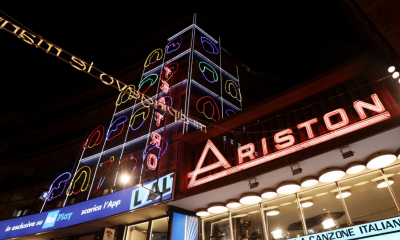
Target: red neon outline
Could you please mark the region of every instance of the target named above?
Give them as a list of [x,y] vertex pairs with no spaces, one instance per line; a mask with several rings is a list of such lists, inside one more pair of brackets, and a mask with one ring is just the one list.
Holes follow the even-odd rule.
[[161,80],[162,82],[162,84],[160,88],[164,93],[168,94],[169,90],[170,90],[169,85],[168,83],[163,80]]
[[[247,144],[238,148],[238,154],[239,164],[242,164],[243,162],[243,158],[248,157],[252,160],[256,158],[254,154],[255,150],[255,147],[253,143],[248,143],[250,144]],[[247,149],[249,149],[250,150],[246,152],[242,152]]]
[[262,143],[263,155],[267,155],[268,154],[268,150],[266,140],[266,138],[262,138],[261,141]]
[[[286,129],[284,130],[279,132],[274,135],[274,140],[277,144],[275,146],[278,150],[292,146],[294,144],[295,140],[293,136],[294,135],[289,135],[293,133],[291,129]],[[287,142],[283,144],[279,144],[283,142]]]
[[160,143],[162,139],[161,135],[156,132],[154,132],[151,134],[152,142],[151,140],[150,144],[155,145],[156,143],[158,149],[159,148],[160,148],[161,143]]
[[[198,175],[211,170],[218,168],[222,166],[226,169],[231,167],[231,166],[225,158],[219,151],[215,145],[213,144],[211,140],[208,140],[206,145],[198,162],[194,171],[188,174],[188,178],[192,178],[191,179],[189,183],[189,187],[196,186],[195,182],[199,181],[197,180],[196,179]],[[218,162],[209,165],[204,167],[202,167],[204,161],[206,157],[209,150],[211,150],[214,154],[218,160]]]
[[[129,157],[126,158],[121,161],[120,164],[122,171],[122,172],[126,172],[130,170],[135,166],[136,166],[137,162],[137,159],[135,157],[134,158],[132,154],[130,154]],[[131,160],[135,162],[136,163],[132,163],[132,164],[129,168],[125,170],[124,167],[124,165],[122,165],[126,162],[124,161],[128,161]]]
[[311,124],[317,123],[318,122],[317,118],[315,118],[310,120],[297,125],[298,130],[299,129],[304,128],[306,128],[307,135],[309,139],[311,139],[315,137],[311,127]]
[[[88,137],[83,147],[83,149],[91,148],[100,144],[103,138],[104,134],[104,127],[101,125],[99,125]],[[98,132],[98,134],[97,138],[92,146],[88,146],[88,144],[90,144],[92,140],[92,138],[97,134]],[[100,132],[98,128],[100,128],[100,126],[102,131]],[[101,135],[101,138],[99,142],[98,139],[100,138]]]
[[372,94],[371,97],[375,105],[374,105],[360,101],[356,101],[353,103],[354,107],[361,119],[365,119],[367,116],[363,108],[370,109],[368,110],[374,111],[380,113],[386,110],[385,109],[385,108],[378,97],[377,94]]
[[[344,109],[340,108],[339,108],[324,115],[324,121],[327,128],[327,129],[332,131],[334,130],[345,126],[348,125],[349,121],[349,119]],[[342,121],[332,125],[330,118],[331,117],[338,114],[340,114]]]
[[105,180],[106,176],[107,176],[112,165],[114,161],[114,156],[113,156],[110,158],[111,159],[100,164],[100,168],[101,167],[105,164],[111,163],[110,164],[107,168],[103,170],[102,174],[97,187],[94,191],[93,193],[96,193],[102,186]]
[[[214,100],[209,96],[205,96],[198,99],[198,100],[196,104],[196,108],[198,112],[203,114],[206,118],[211,119],[215,121],[217,121],[220,120],[220,114],[218,106]],[[207,103],[211,103],[210,104],[213,108],[213,113],[211,117],[209,117],[204,113],[205,111],[205,106]],[[214,102],[215,106],[209,101],[206,101],[203,105],[203,111],[200,111],[198,107],[198,104],[201,99],[203,99],[204,98],[209,98]],[[215,120],[213,117],[215,113],[215,108],[217,109],[218,117],[218,118],[219,119]]]
[[[67,190],[66,193],[67,196],[71,196],[73,194],[77,194],[82,191],[83,192],[88,188],[90,181],[91,170],[90,167],[86,166],[82,166],[78,171],[76,171],[74,176],[71,181]],[[78,180],[79,180],[83,173],[85,173],[85,178],[82,184],[80,189],[76,192],[74,192],[75,185]],[[78,174],[80,172],[81,170],[81,172],[77,178],[75,178]],[[85,188],[84,186],[86,182],[87,186]],[[72,189],[70,194],[69,192],[72,186]],[[87,178],[87,182],[86,180]]]
[[158,112],[155,113],[157,119],[156,124],[158,126],[160,126],[161,122],[161,120],[165,119],[164,118],[162,114]]
[[[188,173],[188,178],[192,178],[189,183],[188,188],[194,187],[229,175],[236,173],[243,170],[251,168],[287,155],[310,147],[327,141],[335,138],[358,130],[383,121],[388,119],[392,116],[387,111],[382,113],[360,121],[355,123],[325,134],[295,145],[288,148],[284,149],[245,163],[232,167],[222,171],[197,180],[197,175],[214,169],[220,167],[221,162],[215,163],[207,166],[203,168],[200,167],[204,160],[207,147],[203,150],[203,153],[196,167],[195,171]],[[215,155],[219,154],[223,157],[221,153],[215,147]]]
[[[164,67],[161,73],[160,74],[160,79],[164,81],[167,81],[177,72],[178,68],[178,64],[176,63],[171,63],[165,66]],[[170,75],[168,78],[167,75],[170,74]],[[175,66],[170,66],[172,65],[177,65]],[[167,77],[166,79],[163,77]]]
[[[157,158],[154,154],[150,153],[151,154],[148,154],[146,158],[147,160],[147,166],[148,166],[150,170],[155,170],[157,166],[158,159]],[[152,159],[154,159],[153,164],[151,162]]]

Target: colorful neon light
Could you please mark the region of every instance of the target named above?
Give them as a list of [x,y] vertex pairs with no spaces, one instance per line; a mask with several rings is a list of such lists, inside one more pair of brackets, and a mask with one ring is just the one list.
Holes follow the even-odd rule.
[[114,161],[114,156],[113,156],[110,158],[111,159],[100,164],[100,167],[104,167],[102,166],[105,165],[109,164],[108,167],[107,167],[104,169],[98,184],[97,188],[95,189],[93,193],[96,193],[101,187],[105,180]]
[[[140,128],[146,120],[148,117],[150,112],[150,108],[148,107],[142,107],[135,111],[130,120],[129,126],[130,126],[132,130],[136,130]],[[133,125],[135,122],[137,117],[140,117],[138,116],[142,116],[142,121],[139,125],[138,127],[134,128]],[[140,111],[143,109],[147,109],[143,112],[141,112]],[[141,113],[137,113],[139,112],[140,112]]]
[[374,105],[360,101],[355,101],[353,105],[361,119],[365,119],[367,116],[363,108],[370,109],[368,110],[374,111],[380,113],[386,110],[376,94],[372,94],[371,97],[375,105]]
[[[122,104],[122,103],[126,103],[129,99],[130,100],[134,98],[132,97],[134,93],[135,87],[135,85],[128,85],[128,87],[127,87],[122,91],[120,93],[118,97],[116,102],[116,106],[118,106]],[[123,100],[123,98],[127,92],[128,91],[130,91],[126,100]]]
[[[158,106],[162,106],[161,107],[164,111],[167,111],[167,107],[166,106],[172,107],[173,102],[172,97],[168,96],[163,96],[165,97],[160,97],[157,104],[157,108]],[[166,104],[166,98],[170,99],[169,100]],[[165,113],[165,112],[162,114],[164,117]],[[157,120],[156,118],[155,120]]]
[[[154,63],[162,58],[163,54],[163,53],[162,49],[158,48],[158,49],[153,50],[149,55],[146,60],[144,66],[144,67],[148,67],[149,65]],[[157,55],[156,59],[152,62],[151,61],[156,54],[157,54]]]
[[[168,147],[168,142],[164,140],[161,136],[161,135],[156,132],[153,132],[151,135],[152,141],[146,147],[143,152],[143,153],[142,157],[148,161],[151,161],[151,159],[149,160],[148,156],[150,151],[154,149],[154,148],[158,148],[158,158],[156,157],[158,159],[165,154],[166,151]],[[161,141],[164,141],[165,144],[163,144],[164,148],[164,150],[162,153]]]
[[174,39],[169,42],[166,46],[166,54],[168,54],[175,51],[179,49],[182,43],[183,39],[180,37],[178,37]]
[[[124,124],[128,119],[128,117],[126,116],[121,116],[111,124],[107,132],[106,140],[110,141],[114,138],[118,136],[123,132],[124,128]],[[119,125],[121,125],[122,123],[122,126],[120,132],[115,135],[114,136],[110,138],[110,136],[112,132],[116,132],[118,129]],[[118,121],[118,123],[113,130],[112,128],[116,122],[117,123]],[[125,120],[119,121],[119,120],[123,118]]]
[[162,114],[158,112],[155,112],[156,118],[156,126],[160,126],[161,122],[161,120],[165,119],[164,118]]
[[306,128],[306,131],[309,139],[310,139],[314,138],[314,134],[312,128],[311,129],[311,124],[317,123],[319,121],[315,118],[313,119],[312,119],[303,123],[299,124],[297,127],[298,129],[305,128]]
[[[291,135],[289,135],[293,133],[291,129],[287,129],[277,133],[274,135],[274,139],[276,143],[283,143],[284,144],[276,144],[275,147],[279,150],[293,145],[295,141],[294,137]],[[285,143],[282,142],[287,142]]]
[[[219,54],[219,52],[218,48],[209,38],[205,37],[201,37],[201,42],[204,50],[209,53],[212,54]],[[206,46],[207,46],[207,44],[210,48],[211,46],[211,51],[207,50]],[[204,44],[206,43],[206,45]]]
[[155,170],[157,166],[158,159],[157,158],[154,154],[150,153],[149,155],[148,153],[146,160],[147,158],[147,165],[150,170]]
[[[102,140],[104,133],[104,127],[101,125],[99,125],[88,137],[84,144],[83,149],[91,148],[100,144]],[[92,140],[92,139],[97,133],[97,137],[95,141],[91,147],[90,144]]]
[[[340,108],[341,109],[337,109],[324,115],[324,118],[325,124],[328,130],[332,130],[331,131],[342,127],[347,125],[349,123],[349,119],[344,109]],[[342,121],[335,124],[332,124],[330,118],[331,117],[338,114],[341,116],[342,120]]]
[[[221,159],[224,159],[222,155],[214,145],[214,153],[220,161],[201,168],[201,166],[208,151],[207,145],[203,152],[195,170],[192,172],[188,173],[188,178],[191,178],[188,188],[194,187],[220,178],[248,169],[285,156],[302,150],[313,146],[347,134],[380,122],[388,119],[392,116],[387,111],[344,127],[314,138],[284,149],[269,154],[248,162],[232,167],[229,165],[224,165],[220,163]],[[220,167],[222,166],[226,169],[222,171],[197,180],[197,175]]]
[[151,74],[145,77],[145,78],[141,80],[138,86],[140,91],[141,87],[142,88],[145,83],[150,81],[150,85],[146,88],[146,90],[140,92],[144,94],[150,87],[154,85],[158,79],[158,75],[156,74]]
[[[71,173],[67,172],[65,172],[57,177],[53,182],[50,187],[47,196],[47,201],[50,201],[57,197],[59,197],[64,191],[68,181],[71,177]],[[53,192],[53,191],[61,188],[61,183],[64,183],[62,191],[57,195],[53,197],[51,197],[51,195]],[[58,179],[59,179],[64,176],[68,176],[67,177],[65,180],[58,182],[58,186],[53,188],[54,183],[56,183]]]
[[164,81],[167,81],[177,72],[178,68],[178,64],[176,63],[171,63],[165,66],[160,74],[160,79]]
[[[225,112],[227,116],[231,116],[229,115],[232,114],[237,113],[231,109],[227,109]],[[230,113],[229,114],[229,112],[230,112]]]
[[[220,114],[218,106],[214,100],[209,96],[206,96],[199,99],[196,104],[196,108],[198,112],[203,114],[206,118],[211,119],[215,121],[221,120],[220,119]],[[205,113],[206,108],[206,104],[209,104],[212,108],[213,112],[211,116],[212,117],[207,116]],[[203,107],[202,110],[199,110],[199,103],[202,99],[206,99],[207,101],[201,106]],[[216,108],[217,110],[218,119],[214,119],[215,111]],[[214,102],[214,106],[213,104]]]
[[[240,103],[242,100],[240,93],[239,88],[239,87],[235,82],[231,80],[227,80],[225,83],[225,90],[231,97],[237,99]],[[231,87],[232,85],[233,89],[234,91],[235,89],[235,94],[232,94]]]
[[[205,62],[201,61],[200,63],[199,61],[199,68],[203,75],[206,80],[211,83],[214,83],[218,81],[218,74],[216,70],[209,64]],[[211,81],[206,77],[205,72],[207,70],[212,73],[213,77],[213,80]]]
[[[188,178],[191,178],[188,188],[198,185],[200,185],[196,183],[204,178],[197,180],[198,175],[212,170],[217,169],[220,167],[224,167],[226,169],[232,167],[229,163],[225,158],[218,150],[211,140],[208,140],[199,160],[194,171],[188,174]],[[209,150],[211,150],[219,161],[212,164],[202,167],[203,164]]]
[[161,84],[160,88],[165,94],[169,94],[168,93],[170,89],[169,84],[166,82],[162,80],[162,84]]
[[[238,156],[239,164],[242,164],[245,157],[249,157],[252,160],[256,158],[254,154],[255,150],[254,144],[252,143],[248,143],[250,144],[247,144],[238,148]],[[244,152],[242,151],[246,150],[249,149],[249,151]]]
[[[77,171],[76,172],[66,192],[68,196],[71,196],[73,194],[77,194],[82,191],[83,192],[88,188],[90,180],[91,170],[88,166],[83,166]],[[80,188],[77,192],[74,192],[76,182],[81,178],[82,174],[85,174],[85,177],[82,184]],[[75,177],[78,176],[77,178]],[[85,186],[86,184],[86,188]]]
[[[137,160],[131,153],[128,158],[123,159],[120,163],[122,170],[122,172],[126,172],[128,171],[132,172],[135,171],[137,163]],[[130,161],[132,161],[132,163],[129,168],[125,169],[124,167],[124,163]]]

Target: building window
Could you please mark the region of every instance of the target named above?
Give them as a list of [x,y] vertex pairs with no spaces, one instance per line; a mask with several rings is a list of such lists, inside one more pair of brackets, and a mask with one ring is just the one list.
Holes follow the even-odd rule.
[[306,221],[307,230],[308,234],[312,234],[320,232],[328,231],[334,229],[342,227],[347,227],[347,218],[342,204],[340,199],[336,198],[338,191],[337,185],[334,183],[323,187],[308,191],[298,194],[298,195],[303,212],[305,223]]
[[262,204],[265,214],[266,218],[266,222],[269,235],[269,239],[286,239],[298,237],[303,236],[304,232],[298,209],[296,204],[297,199],[293,193],[293,195],[286,197],[273,201]]
[[144,223],[138,224],[129,226],[127,230],[127,235],[126,240],[146,240],[149,224],[150,223],[146,222]]
[[229,219],[229,217],[227,213],[223,214],[203,220],[203,240],[230,240]]
[[379,220],[396,216],[399,216],[393,199],[387,187],[382,188],[378,188],[378,182],[384,178],[380,171],[375,172],[351,179],[339,182],[342,193],[344,197],[344,201],[349,212],[352,222],[356,225]]
[[150,240],[167,240],[168,238],[168,217],[165,217],[165,218],[154,220],[152,222],[151,233]]
[[263,240],[265,232],[263,227],[261,213],[261,209],[260,205],[256,205],[243,209],[238,210],[232,212],[231,217],[232,219],[233,237],[234,240],[246,239],[251,240]]

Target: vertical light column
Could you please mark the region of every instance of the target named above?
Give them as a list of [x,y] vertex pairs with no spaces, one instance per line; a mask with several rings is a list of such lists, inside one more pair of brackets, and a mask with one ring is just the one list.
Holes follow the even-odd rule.
[[[239,75],[238,70],[238,66],[236,66],[237,74],[238,88],[239,93],[242,100],[241,92]],[[242,101],[240,101],[240,106],[241,110],[240,108],[241,111],[243,109],[242,105]]]
[[223,91],[222,74],[222,66],[221,53],[222,55],[221,48],[221,41],[219,36],[219,50],[220,66],[219,64],[220,71],[221,93],[220,97],[221,99],[221,112],[222,118],[224,117],[223,106],[224,101],[223,100]]
[[229,218],[229,226],[230,236],[231,234],[230,239],[235,239],[233,238],[234,234],[233,231],[232,216],[232,212],[230,211],[228,212]]
[[264,209],[262,204],[260,204],[261,216],[262,221],[262,225],[264,232],[264,240],[269,240],[269,235],[268,224],[268,220],[265,213],[264,214]]
[[342,194],[340,187],[338,183],[339,182],[335,182],[337,187],[337,189],[340,195],[340,199],[344,210],[346,215],[347,220],[347,224],[348,226],[352,226],[353,224],[351,220],[350,215],[349,213],[343,197]]
[[299,197],[297,193],[295,193],[296,201],[298,208],[299,213],[301,220],[303,228],[304,234],[307,235],[308,235],[308,232],[304,216],[303,209],[301,205]]
[[400,204],[398,199],[390,183],[389,182],[389,181],[383,169],[380,170],[384,178],[391,195],[395,203],[397,209],[400,215]]

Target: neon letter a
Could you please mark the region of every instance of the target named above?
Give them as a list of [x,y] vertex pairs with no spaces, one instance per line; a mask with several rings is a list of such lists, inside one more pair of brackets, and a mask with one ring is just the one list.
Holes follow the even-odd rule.
[[[231,166],[217,148],[212,142],[211,140],[208,140],[206,145],[203,151],[195,169],[193,172],[188,173],[188,178],[192,178],[191,179],[188,186],[188,189],[197,185],[197,176],[202,173],[207,172],[220,167],[222,166],[226,169],[231,167]],[[205,167],[202,167],[203,164],[209,150],[211,150],[214,154],[218,160],[218,162],[209,165]],[[202,180],[206,180],[203,177]]]

